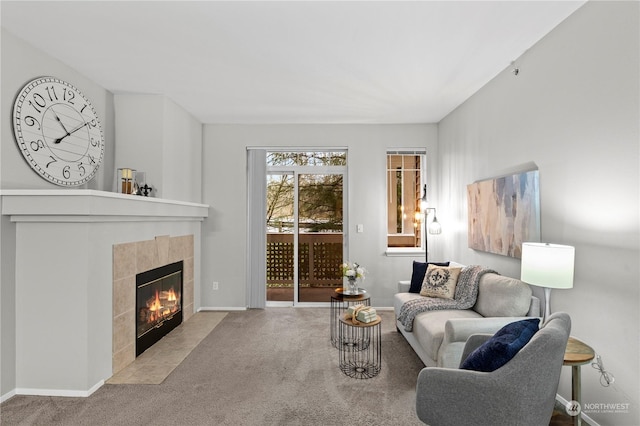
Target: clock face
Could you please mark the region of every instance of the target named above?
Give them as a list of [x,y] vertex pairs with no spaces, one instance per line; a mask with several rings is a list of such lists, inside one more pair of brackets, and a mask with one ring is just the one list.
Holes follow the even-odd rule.
[[98,117],[90,101],[75,87],[69,83],[53,77],[40,77],[26,84],[19,93],[13,108],[13,128],[18,147],[29,164],[42,178],[61,186],[78,186],[90,181],[94,176],[103,160],[104,152],[104,138]]

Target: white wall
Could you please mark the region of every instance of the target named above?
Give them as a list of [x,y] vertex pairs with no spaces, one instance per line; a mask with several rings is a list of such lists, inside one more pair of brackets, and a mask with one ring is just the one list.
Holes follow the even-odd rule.
[[[164,141],[163,134],[163,111],[164,97],[160,95],[116,94],[114,98],[115,110],[115,138],[117,142],[114,155],[115,159],[115,168],[129,168],[145,172],[147,183],[157,189],[153,194],[154,197],[161,197],[162,162]],[[111,190],[117,191],[115,178]]]
[[164,190],[165,198],[200,203],[202,195],[202,124],[178,105],[166,97],[164,105],[164,133],[165,141],[163,149],[163,178],[162,183]]
[[116,140],[115,160],[116,168],[131,168],[145,173],[147,185],[154,187],[152,195],[159,198],[193,202],[201,202],[202,165],[201,158],[202,136],[202,125],[185,110],[163,95],[127,94],[116,94],[115,98]]
[[[364,286],[371,292],[372,304],[376,306],[392,306],[392,299],[399,277],[410,279],[411,263],[417,257],[386,257],[384,253],[386,244],[386,149],[397,147],[426,147],[428,154],[435,158],[438,128],[433,125],[205,125],[203,148],[203,202],[212,206],[203,226],[203,266],[202,307],[246,307],[246,278],[245,274],[247,213],[246,147],[339,147],[348,149],[348,205],[344,210],[349,212],[347,241],[350,258],[363,264],[369,272]],[[364,226],[364,233],[355,233],[356,223]],[[214,281],[220,282],[219,290],[213,291],[210,284]],[[431,179],[437,171],[432,167],[430,174]]]
[[[638,287],[639,233],[639,45],[639,3],[589,2],[516,61],[521,73],[515,77],[508,68],[456,110],[439,123],[439,141],[441,182],[438,188],[439,218],[447,235],[444,256],[464,263],[489,265],[505,275],[519,277],[520,260],[470,250],[467,244],[466,184],[500,174],[531,162],[538,166],[540,175],[542,241],[572,245],[576,248],[575,279],[574,289],[552,291],[551,311],[567,311],[573,319],[572,334],[593,347],[617,381],[609,388],[601,387],[599,373],[588,365],[582,367],[583,403],[630,403],[628,411],[617,414],[586,410],[588,415],[603,425],[639,425],[639,291]],[[570,369],[565,367],[558,392],[567,400],[571,400]]]

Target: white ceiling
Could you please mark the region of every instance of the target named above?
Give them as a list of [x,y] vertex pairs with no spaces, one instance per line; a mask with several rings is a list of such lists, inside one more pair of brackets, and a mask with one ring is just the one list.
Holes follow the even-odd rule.
[[[510,64],[585,2],[581,1],[289,1],[282,2],[260,1],[138,1],[1,1],[1,25],[10,32],[52,55],[113,93],[145,93],[165,95],[204,123],[431,123],[439,121]],[[43,70],[34,70],[32,78],[40,75]]]

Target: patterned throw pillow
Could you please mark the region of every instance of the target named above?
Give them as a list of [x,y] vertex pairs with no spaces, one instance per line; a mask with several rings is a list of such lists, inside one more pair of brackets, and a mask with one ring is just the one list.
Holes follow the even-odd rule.
[[449,266],[449,262],[428,262],[430,263],[419,262],[414,260],[411,279],[409,293],[420,293],[428,265],[432,264],[439,266]]
[[443,267],[430,264],[427,269],[420,293],[423,296],[448,299],[454,299],[456,286],[462,267]]

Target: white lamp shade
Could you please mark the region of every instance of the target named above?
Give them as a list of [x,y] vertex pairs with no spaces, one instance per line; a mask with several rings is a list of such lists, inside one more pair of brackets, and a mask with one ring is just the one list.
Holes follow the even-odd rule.
[[549,288],[565,289],[573,287],[574,267],[574,256],[575,250],[572,246],[544,243],[524,242],[522,246],[521,271],[521,280],[529,284]]

